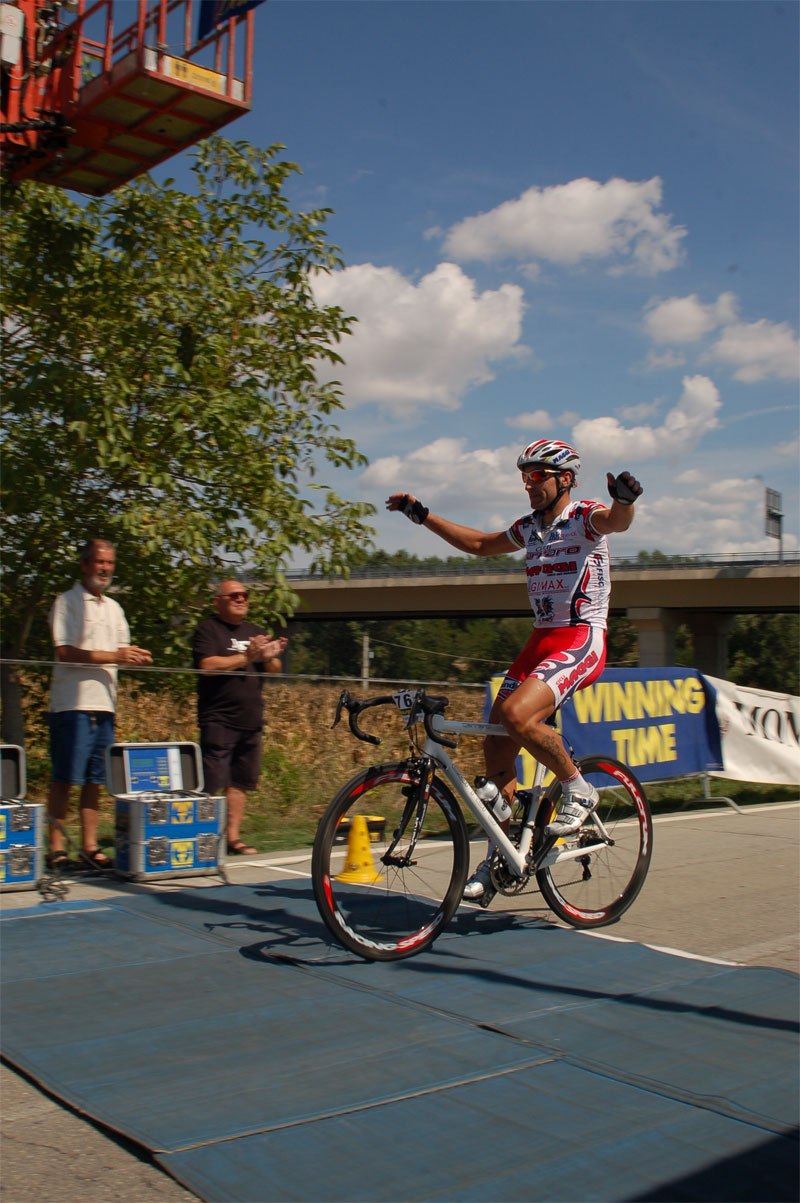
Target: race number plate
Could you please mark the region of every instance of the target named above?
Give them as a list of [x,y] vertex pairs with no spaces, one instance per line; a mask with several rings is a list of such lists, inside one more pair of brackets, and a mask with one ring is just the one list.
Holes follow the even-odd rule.
[[407,727],[416,695],[416,692],[407,688],[400,690],[392,695],[392,700],[397,707],[401,714],[405,715]]

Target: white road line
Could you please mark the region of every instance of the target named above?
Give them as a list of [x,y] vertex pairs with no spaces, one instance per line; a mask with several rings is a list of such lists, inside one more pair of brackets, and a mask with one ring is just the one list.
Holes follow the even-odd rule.
[[[723,809],[698,812],[688,812],[660,816],[654,814],[653,819],[654,824],[659,824],[706,819],[730,818],[732,812],[728,806]],[[800,801],[782,803],[770,803],[748,806],[740,811],[740,817],[745,817],[751,814],[756,814],[786,810],[795,810],[800,808]]]
[[578,934],[585,935],[612,942],[636,944],[641,947],[646,947],[652,950],[690,960],[735,967],[742,966],[743,962],[733,961],[691,953],[684,950],[651,944],[623,937],[616,936],[601,932],[585,930],[579,930]]
[[23,915],[12,910],[4,911],[0,916],[0,921],[34,919],[53,917],[61,918],[78,916],[99,911],[109,911],[115,909],[112,907],[99,905],[94,907],[87,907],[83,906],[60,910],[43,910],[33,914]]

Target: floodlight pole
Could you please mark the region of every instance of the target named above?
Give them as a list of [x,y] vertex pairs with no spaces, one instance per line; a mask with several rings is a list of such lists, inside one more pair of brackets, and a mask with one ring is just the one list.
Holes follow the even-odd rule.
[[779,543],[778,559],[781,563],[783,558],[782,535],[782,521],[783,517],[782,504],[782,495],[775,490],[767,488],[765,492],[765,532],[768,537],[777,538]]

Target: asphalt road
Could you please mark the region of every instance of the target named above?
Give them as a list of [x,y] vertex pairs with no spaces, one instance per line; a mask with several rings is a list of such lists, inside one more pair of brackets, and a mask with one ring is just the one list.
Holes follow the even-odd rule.
[[[645,887],[631,910],[616,925],[601,932],[601,938],[625,939],[696,956],[800,972],[800,938],[798,934],[798,904],[800,877],[800,802],[749,808],[741,815],[724,805],[705,811],[656,819],[653,860]],[[110,1203],[164,1203],[195,1199],[130,1143],[116,1137],[54,1100],[6,1064],[0,1066],[0,1134],[2,1161],[0,1195],[6,1203]],[[228,865],[228,875],[233,882],[274,881],[306,871],[309,858],[297,853],[236,860]],[[536,891],[513,898],[496,898],[491,910],[523,910],[547,920],[550,915]],[[70,899],[102,898],[108,887],[83,876],[70,881]],[[1,909],[35,905],[39,894],[23,891],[0,895]],[[481,859],[483,843],[473,844],[474,861]],[[191,888],[192,879],[183,879],[184,888]],[[268,1203],[267,1199],[242,1203]]]

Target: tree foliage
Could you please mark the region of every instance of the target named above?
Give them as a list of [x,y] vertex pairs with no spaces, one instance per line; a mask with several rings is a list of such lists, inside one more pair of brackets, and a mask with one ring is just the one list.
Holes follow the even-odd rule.
[[4,200],[2,220],[3,255],[4,409],[3,480],[6,536],[3,557],[4,648],[6,656],[47,649],[45,619],[52,597],[75,579],[76,550],[86,537],[105,536],[117,545],[118,574],[135,643],[153,648],[160,662],[187,658],[180,631],[207,602],[209,577],[246,570],[269,584],[262,615],[291,611],[294,598],[282,574],[294,551],[306,552],[321,573],[347,572],[352,550],[372,533],[364,524],[371,507],[343,500],[316,474],[326,467],[351,467],[365,462],[352,441],[342,437],[330,419],[342,402],[336,385],[318,383],[318,364],[341,362],[335,347],[352,322],[336,307],[318,307],[313,298],[313,276],[340,263],[323,230],[329,210],[293,213],[283,188],[297,166],[279,159],[280,146],[263,150],[213,137],[196,151],[193,195],[142,178],[102,199],[76,201],[58,189],[28,182]]
[[795,614],[737,615],[729,637],[729,679],[741,685],[800,696],[800,617]]

